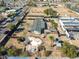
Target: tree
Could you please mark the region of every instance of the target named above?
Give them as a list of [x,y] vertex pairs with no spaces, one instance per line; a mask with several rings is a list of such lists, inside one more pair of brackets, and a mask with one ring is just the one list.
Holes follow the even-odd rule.
[[22,53],[22,49],[16,49],[18,48],[12,49],[14,48],[10,48],[6,51],[8,52],[8,56],[20,56]]
[[16,26],[13,24],[11,23],[7,25],[7,29],[8,28],[11,30],[13,30]]
[[37,0],[29,0],[28,6],[36,6],[35,1]]
[[11,49],[8,49],[7,53],[8,51],[8,56],[16,56],[16,54],[15,50],[10,48]]
[[56,29],[57,29],[58,25],[54,20],[51,20],[52,27]]
[[28,53],[24,52],[19,55],[22,57],[29,57],[30,55]]
[[70,45],[70,44],[66,42],[64,43],[63,44],[63,45],[61,49],[62,52],[68,57],[73,58],[77,57],[77,53],[76,49],[77,51],[76,46]]
[[9,14],[8,17],[12,17],[16,14]]
[[44,13],[49,16],[54,17],[58,17],[57,12],[51,8],[44,10]]
[[16,49],[15,52],[16,52],[16,56],[20,56],[22,53],[22,49]]
[[22,55],[22,49],[19,49],[14,46],[12,46],[7,49],[8,56],[20,56],[21,53]]
[[20,37],[16,40],[18,40],[18,42],[24,42],[25,40],[25,38],[24,37]]
[[47,57],[51,55],[52,51],[44,51],[45,56]]
[[54,37],[53,36],[49,36],[50,41],[51,40],[54,40]]
[[54,37],[53,36],[49,36],[49,38],[51,42],[51,47],[52,45],[53,40],[54,42]]
[[7,55],[7,51],[3,46],[1,47],[0,48],[0,55]]
[[43,50],[46,50],[45,46],[42,45],[38,47],[39,52],[40,51]]
[[0,53],[4,48],[5,47],[0,47]]

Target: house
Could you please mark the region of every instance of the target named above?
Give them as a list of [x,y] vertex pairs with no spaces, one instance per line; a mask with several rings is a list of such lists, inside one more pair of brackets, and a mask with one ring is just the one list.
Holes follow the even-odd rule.
[[[59,21],[60,25],[62,29],[65,33],[68,38],[72,38],[72,37],[76,39],[79,39],[79,19],[78,18],[70,17],[61,17]],[[73,35],[72,36],[72,34],[73,34]]]

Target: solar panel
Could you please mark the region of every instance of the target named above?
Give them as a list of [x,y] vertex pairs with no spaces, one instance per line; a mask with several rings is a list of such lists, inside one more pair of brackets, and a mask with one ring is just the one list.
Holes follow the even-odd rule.
[[79,22],[62,22],[65,24],[79,24]]
[[79,26],[79,22],[63,22],[65,26]]
[[75,18],[73,17],[62,17],[59,19],[64,20],[75,20]]
[[78,31],[79,31],[79,28],[66,28],[67,30]]

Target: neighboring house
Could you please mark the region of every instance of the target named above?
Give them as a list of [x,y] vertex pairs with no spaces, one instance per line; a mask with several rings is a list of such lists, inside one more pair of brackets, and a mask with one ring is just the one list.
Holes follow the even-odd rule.
[[70,17],[61,17],[59,21],[60,25],[62,29],[65,33],[68,38],[72,38],[79,39],[79,19],[78,18]]
[[26,4],[26,0],[21,1],[23,0],[3,0],[6,7],[12,9],[10,8],[15,8],[15,7],[19,8],[24,6]]

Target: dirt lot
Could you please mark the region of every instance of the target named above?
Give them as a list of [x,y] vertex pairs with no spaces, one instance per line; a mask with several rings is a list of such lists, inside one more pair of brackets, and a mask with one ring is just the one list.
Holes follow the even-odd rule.
[[[58,5],[57,7],[51,6],[51,8],[52,8],[57,11],[60,15],[61,16],[68,16],[75,17],[79,17],[79,15],[77,14],[73,11],[67,8],[62,5]],[[39,14],[37,13],[41,14],[44,14],[43,11],[48,8],[50,7],[33,7],[32,6],[30,13],[34,13]]]
[[60,15],[61,16],[68,16],[75,17],[79,17],[79,15],[76,14],[76,13],[69,9],[61,5],[59,5],[55,8],[52,6],[53,9],[57,11]]
[[43,13],[44,10],[48,8],[49,7],[32,7],[30,13]]

